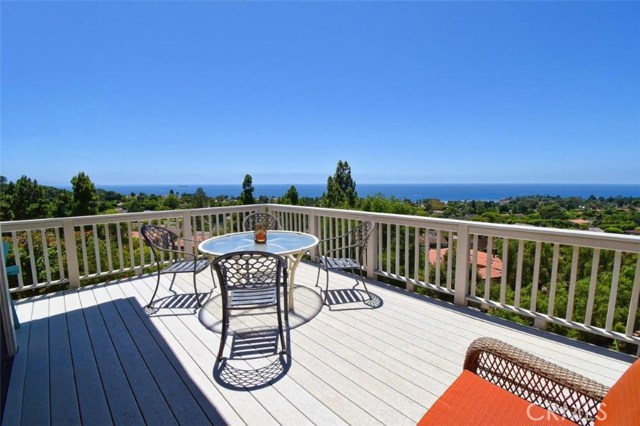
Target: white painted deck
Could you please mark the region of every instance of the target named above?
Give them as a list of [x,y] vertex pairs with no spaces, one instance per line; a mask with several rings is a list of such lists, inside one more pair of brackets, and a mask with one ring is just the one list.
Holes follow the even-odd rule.
[[[156,283],[153,275],[21,300],[17,308],[22,327],[17,331],[20,349],[14,360],[3,425],[85,424],[90,425],[117,424],[243,424],[258,425],[353,424],[414,425],[461,371],[466,348],[477,337],[491,335],[611,386],[634,358],[529,328],[517,326],[483,314],[370,281],[377,305],[373,308],[358,301],[347,303],[359,292],[345,291],[355,283],[349,275],[331,274],[334,308],[322,307],[318,289],[313,286],[317,269],[312,265],[302,263],[296,277],[295,312],[291,314],[288,337],[291,357],[265,356],[276,337],[269,331],[274,323],[272,314],[236,317],[232,325],[246,340],[228,338],[225,355],[234,354],[224,367],[215,363],[219,340],[219,292],[215,289],[204,309],[194,314],[193,298],[183,294],[193,291],[187,277],[177,276],[177,296],[162,288],[165,306],[149,317],[143,309]],[[211,288],[211,276],[206,272],[199,275],[200,289]]]

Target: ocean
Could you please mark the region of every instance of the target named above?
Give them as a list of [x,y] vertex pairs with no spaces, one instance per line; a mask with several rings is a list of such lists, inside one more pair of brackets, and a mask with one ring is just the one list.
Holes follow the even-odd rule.
[[[640,197],[640,184],[357,184],[356,188],[359,198],[378,194],[399,199],[408,199],[412,201],[433,198],[443,201],[473,200],[496,201],[509,197],[543,195],[567,197],[573,196],[587,198],[591,196],[602,197],[622,196],[627,197]],[[242,190],[242,186],[230,184],[223,185],[213,184],[189,185],[156,184],[140,185],[103,185],[95,184],[97,188],[114,191],[123,194],[140,193],[160,195],[168,195],[171,189],[177,194],[193,193],[201,186],[209,197],[224,195],[237,198]],[[281,197],[287,192],[291,184],[255,184],[254,196]],[[326,184],[294,184],[300,197],[320,197],[326,190]]]

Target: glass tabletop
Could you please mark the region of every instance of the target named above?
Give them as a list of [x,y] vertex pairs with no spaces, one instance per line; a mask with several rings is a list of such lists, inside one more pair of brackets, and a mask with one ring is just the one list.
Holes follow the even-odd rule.
[[288,255],[304,251],[314,247],[319,243],[318,238],[310,234],[288,231],[269,230],[267,233],[267,239],[266,243],[260,244],[254,242],[254,232],[233,233],[211,238],[206,240],[199,244],[198,248],[201,252],[217,256],[236,251],[263,251],[280,255]]

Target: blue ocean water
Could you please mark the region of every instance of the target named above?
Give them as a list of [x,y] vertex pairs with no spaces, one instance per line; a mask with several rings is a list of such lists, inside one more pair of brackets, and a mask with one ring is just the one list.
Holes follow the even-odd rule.
[[[359,197],[381,194],[385,196],[415,201],[423,199],[435,198],[444,201],[471,200],[495,201],[509,197],[543,195],[566,197],[574,196],[586,198],[592,195],[598,197],[624,196],[629,197],[640,197],[640,184],[357,184],[356,189]],[[224,195],[237,198],[242,190],[241,185],[218,185],[214,184],[188,185],[155,184],[151,185],[135,185],[95,185],[99,188],[125,194],[138,193],[166,195],[172,190],[177,194],[193,193],[201,186],[209,197]],[[288,184],[255,184],[254,196],[282,197],[292,185]],[[300,197],[320,197],[326,190],[326,184],[295,184]]]

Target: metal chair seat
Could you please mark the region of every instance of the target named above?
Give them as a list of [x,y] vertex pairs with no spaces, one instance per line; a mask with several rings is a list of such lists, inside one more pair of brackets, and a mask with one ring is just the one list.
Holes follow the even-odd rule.
[[325,268],[330,269],[357,269],[362,268],[359,262],[353,259],[349,258],[335,258],[320,256],[319,261]]
[[168,273],[174,273],[195,272],[196,274],[204,270],[210,266],[210,262],[205,259],[195,261],[177,261],[171,264],[166,268],[159,272],[163,274]]
[[230,291],[231,295],[229,303],[230,308],[263,307],[275,306],[276,302],[277,292],[275,287],[262,288],[260,287],[246,287],[244,288],[240,288]]

